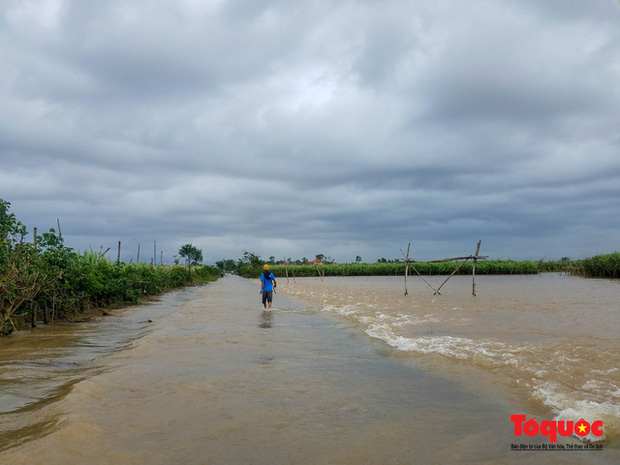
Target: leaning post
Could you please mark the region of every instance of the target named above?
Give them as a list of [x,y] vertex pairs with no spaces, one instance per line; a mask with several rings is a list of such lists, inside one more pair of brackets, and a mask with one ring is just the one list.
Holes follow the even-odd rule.
[[481,240],[479,240],[477,244],[477,246],[475,254],[473,259],[472,278],[472,295],[476,297],[476,292],[475,277],[476,267],[480,249],[481,245]]

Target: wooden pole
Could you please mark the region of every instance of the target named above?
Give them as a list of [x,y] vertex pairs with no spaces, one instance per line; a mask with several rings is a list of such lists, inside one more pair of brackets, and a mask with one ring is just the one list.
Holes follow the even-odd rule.
[[414,265],[412,265],[412,267],[413,269],[422,280],[436,293],[437,291],[420,273]]
[[139,264],[140,262],[140,244],[138,244],[137,253],[137,258],[136,263]]
[[[34,300],[31,300],[30,304],[31,316],[31,328],[36,328],[36,308],[34,302]],[[33,243],[35,250],[37,249],[37,227],[33,228]]]
[[409,264],[410,244],[410,242],[408,245],[406,257],[406,261],[405,278],[405,290],[404,295],[408,295],[407,282],[408,272]]
[[435,295],[439,294],[440,295],[441,295],[439,291],[448,280],[458,271],[467,260],[466,258],[457,268],[456,266],[456,268],[446,280],[439,286],[435,292]]
[[315,264],[316,269],[321,281],[323,281],[324,275],[323,273],[323,276],[319,268],[318,264]]
[[104,252],[103,246],[100,246],[100,250],[97,256],[96,260],[96,264],[97,264],[99,260],[104,258],[104,257],[110,249],[109,246]]
[[[440,294],[440,290],[454,274],[456,274],[465,262],[471,259],[474,261],[472,274],[473,278],[472,289],[472,293],[475,297],[475,275],[477,260],[486,259],[489,257],[479,255],[481,243],[481,241],[478,241],[476,251],[474,255],[436,260],[418,262],[410,258],[410,242],[409,244],[406,256],[401,248],[401,253],[405,258],[406,263],[405,274],[405,295],[408,295],[407,282],[409,264],[420,278],[433,290],[435,295]],[[413,264],[416,263],[436,263],[453,262],[455,261],[462,261],[441,285],[436,289],[427,281],[423,277]]]
[[163,264],[163,251],[160,251],[160,266],[164,265]]
[[117,264],[121,263],[120,262],[121,248],[121,241],[118,241],[118,247],[117,260]]
[[156,265],[156,241],[154,241],[154,251],[153,260],[151,264],[152,265]]
[[479,253],[481,245],[481,240],[479,240],[477,244],[477,246],[473,261],[472,276],[472,295],[476,297],[476,288],[475,279],[476,267]]
[[[421,262],[418,263],[441,263],[455,261],[472,259],[475,257],[472,255],[469,256],[457,257],[445,259],[437,260],[433,260]],[[489,257],[487,256],[479,256],[476,258],[481,259],[485,259]]]

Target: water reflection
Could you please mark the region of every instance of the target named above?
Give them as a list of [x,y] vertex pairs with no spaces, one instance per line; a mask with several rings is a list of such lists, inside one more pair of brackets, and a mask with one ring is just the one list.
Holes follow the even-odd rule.
[[273,325],[273,312],[270,310],[266,310],[261,313],[259,320],[259,327],[262,328],[271,328]]

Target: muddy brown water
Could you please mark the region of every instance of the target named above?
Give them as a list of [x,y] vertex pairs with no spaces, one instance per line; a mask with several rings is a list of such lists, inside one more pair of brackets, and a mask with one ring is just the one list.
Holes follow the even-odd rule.
[[[557,275],[528,276],[478,277],[478,297],[471,297],[471,278],[454,277],[437,297],[422,281],[409,278],[409,295],[403,296],[403,277],[376,278],[280,279],[272,311],[264,311],[259,303],[258,281],[229,276],[207,286],[170,293],[157,302],[135,307],[96,323],[50,326],[0,339],[0,464],[224,464],[619,463],[620,333],[620,286],[617,281],[589,280]],[[540,436],[515,438],[510,417],[514,413],[543,420],[587,418],[604,421],[605,437],[597,443],[603,450],[557,451],[512,451],[511,444],[536,445],[549,442]],[[563,445],[588,444],[571,437],[557,440]]]

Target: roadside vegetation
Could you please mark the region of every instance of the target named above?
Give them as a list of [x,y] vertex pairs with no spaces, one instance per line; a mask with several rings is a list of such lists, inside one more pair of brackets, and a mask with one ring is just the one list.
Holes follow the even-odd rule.
[[26,241],[28,230],[9,210],[10,204],[0,198],[0,335],[10,334],[21,324],[26,322],[35,323],[41,319],[45,322],[83,318],[90,310],[117,305],[134,304],[145,298],[151,297],[181,286],[217,279],[221,274],[219,268],[199,265],[191,259],[197,257],[197,250],[190,245],[184,250],[190,252],[187,265],[155,266],[142,263],[132,263],[112,262],[106,259],[102,253],[88,252],[79,253],[64,245],[61,235],[52,229],[38,237],[36,243]]

